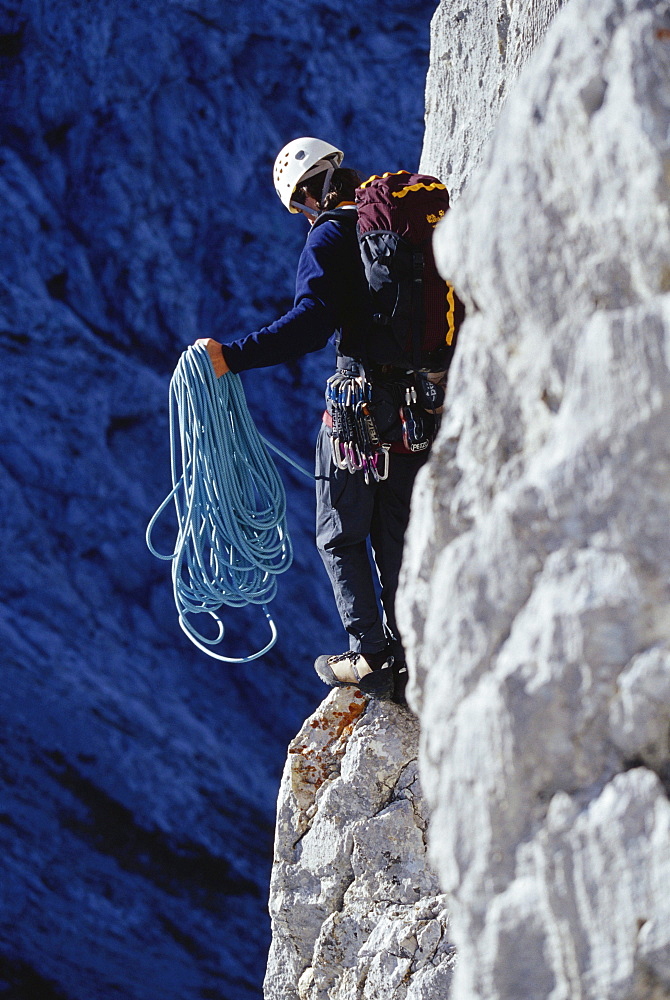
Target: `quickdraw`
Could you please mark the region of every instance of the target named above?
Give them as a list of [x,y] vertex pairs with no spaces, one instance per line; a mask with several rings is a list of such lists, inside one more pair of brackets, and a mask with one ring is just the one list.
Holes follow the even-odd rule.
[[340,369],[327,380],[326,393],[327,406],[332,419],[332,429],[331,444],[333,460],[338,468],[354,473],[362,471],[366,482],[384,480],[388,477],[390,445],[381,441],[370,406],[372,388],[362,370]]

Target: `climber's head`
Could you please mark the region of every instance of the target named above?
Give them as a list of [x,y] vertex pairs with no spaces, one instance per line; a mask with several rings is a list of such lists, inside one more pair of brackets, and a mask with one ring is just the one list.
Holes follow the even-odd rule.
[[335,169],[330,177],[327,191],[324,195],[324,174],[318,174],[299,185],[294,192],[292,201],[294,205],[303,206],[299,209],[309,215],[311,222],[315,219],[321,211],[327,211],[343,203],[354,204],[356,189],[360,186],[362,179],[360,174],[356,170],[340,167]]
[[[317,215],[330,189],[333,173],[340,165],[344,156],[343,152],[327,142],[311,137],[302,137],[289,142],[279,153],[274,164],[274,182],[277,193],[285,207],[293,214],[303,212],[314,219]],[[308,182],[318,180],[317,198],[310,190],[305,190]],[[301,200],[295,197],[298,187],[303,191]]]

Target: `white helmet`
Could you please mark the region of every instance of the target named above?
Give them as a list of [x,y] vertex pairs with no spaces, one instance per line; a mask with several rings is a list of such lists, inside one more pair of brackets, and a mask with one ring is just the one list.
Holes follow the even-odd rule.
[[277,193],[284,206],[293,214],[306,209],[298,203],[292,202],[292,196],[299,183],[325,171],[324,197],[328,190],[333,170],[340,166],[344,156],[343,152],[325,141],[311,137],[302,137],[289,142],[279,153],[274,163],[274,182]]

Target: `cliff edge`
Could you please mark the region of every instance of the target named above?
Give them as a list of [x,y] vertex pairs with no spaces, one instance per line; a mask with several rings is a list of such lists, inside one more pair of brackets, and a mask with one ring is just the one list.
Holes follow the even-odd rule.
[[448,931],[448,912],[435,874],[426,859],[426,813],[418,776],[418,721],[408,710],[392,703],[366,700],[355,688],[334,689],[290,744],[279,796],[270,907],[274,933],[265,982],[265,1000],[346,1000],[357,997],[377,1000],[437,1000],[448,995],[454,957]]

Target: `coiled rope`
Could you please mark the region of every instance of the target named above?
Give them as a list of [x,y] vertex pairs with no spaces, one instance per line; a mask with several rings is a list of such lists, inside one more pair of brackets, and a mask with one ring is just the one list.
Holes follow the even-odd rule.
[[[256,659],[270,650],[278,637],[276,627],[267,607],[276,594],[278,575],[289,569],[293,554],[285,520],[286,500],[282,482],[250,415],[239,376],[232,373],[216,378],[205,345],[192,345],[182,354],[171,380],[169,410],[172,489],[151,518],[146,531],[147,546],[155,557],[172,562],[173,592],[181,628],[200,650],[223,662],[242,663]],[[238,607],[250,604],[261,605],[272,633],[269,643],[259,651],[244,657],[226,657],[210,648],[221,643],[226,629],[218,612],[223,605]],[[179,526],[174,550],[169,556],[156,551],[151,535],[157,520],[173,499]],[[196,630],[188,615],[208,614],[217,622],[218,634],[211,640]]]

